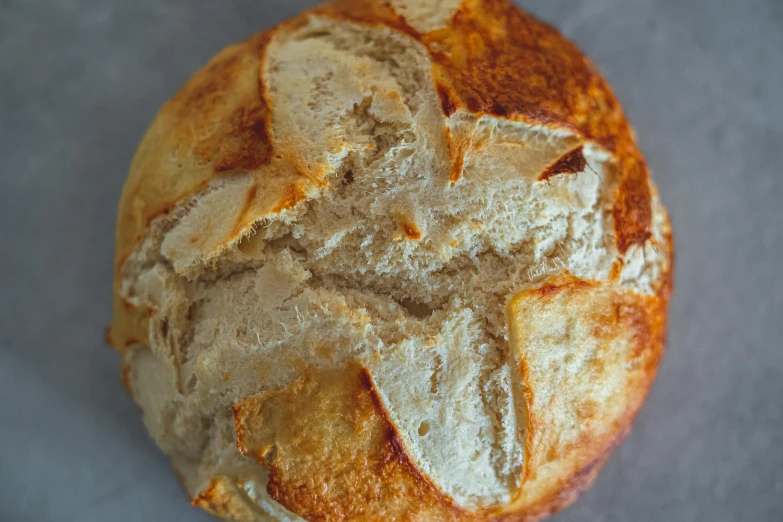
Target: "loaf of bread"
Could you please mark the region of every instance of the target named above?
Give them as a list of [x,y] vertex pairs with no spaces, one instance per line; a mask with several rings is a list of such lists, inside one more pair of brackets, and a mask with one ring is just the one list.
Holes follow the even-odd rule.
[[673,252],[670,225],[620,105],[591,62],[557,32],[504,0],[336,0],[222,51],[161,109],[138,149],[120,202],[116,247],[114,319],[108,337],[124,359],[122,379],[156,442],[170,458],[194,504],[226,520],[435,521],[536,520],[568,505],[590,484],[608,455],[627,433],[654,376],[663,348]]

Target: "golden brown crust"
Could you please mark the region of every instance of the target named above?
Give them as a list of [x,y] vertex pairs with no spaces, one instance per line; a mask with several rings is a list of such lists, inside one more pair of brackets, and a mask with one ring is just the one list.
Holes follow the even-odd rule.
[[646,163],[634,144],[628,143],[624,152],[618,152],[618,157],[620,172],[619,183],[615,195],[615,201],[613,211],[617,249],[623,255],[635,246],[644,246],[651,237],[652,207],[652,199],[649,176]]
[[238,449],[242,453],[269,467],[268,495],[283,506],[308,520],[330,521],[335,520],[456,520],[463,513],[420,472],[407,455],[399,435],[387,417],[368,371],[354,363],[345,368],[327,371],[311,369],[298,381],[285,390],[249,398],[234,407]]
[[[517,347],[530,343],[536,334],[530,332],[540,328],[529,322],[551,308],[556,314],[563,305],[578,323],[590,325],[589,337],[595,339],[598,351],[589,357],[590,364],[580,371],[580,378],[607,381],[621,375],[622,382],[613,386],[612,404],[598,405],[589,397],[570,397],[579,383],[565,380],[556,385],[564,390],[553,392],[537,379],[524,352],[520,352],[520,370],[526,386],[524,392],[527,416],[525,478],[519,495],[504,511],[526,516],[541,517],[563,508],[573,502],[583,490],[587,488],[610,453],[625,437],[656,373],[665,341],[666,310],[671,284],[669,272],[655,295],[641,295],[593,281],[584,281],[567,274],[552,278],[542,285],[516,297],[511,307],[512,340]],[[558,419],[550,418],[558,409],[561,392],[567,395],[566,404],[574,406],[580,428],[577,435],[570,439],[556,428]],[[627,338],[634,347],[630,350],[613,351],[612,345]],[[581,343],[579,333],[567,333],[572,343]],[[546,394],[542,403],[537,396],[540,391]],[[556,375],[549,375],[548,379],[557,379]],[[671,236],[666,238],[671,247]],[[558,417],[565,418],[561,410]]]
[[549,181],[553,176],[564,174],[577,174],[584,171],[588,166],[583,151],[583,144],[566,153],[553,164],[546,169],[539,177],[539,181]]
[[200,508],[221,519],[239,522],[256,522],[263,514],[258,508],[253,500],[249,498],[243,489],[239,487],[235,481],[227,476],[220,475],[213,478],[207,487],[191,500],[192,505]]

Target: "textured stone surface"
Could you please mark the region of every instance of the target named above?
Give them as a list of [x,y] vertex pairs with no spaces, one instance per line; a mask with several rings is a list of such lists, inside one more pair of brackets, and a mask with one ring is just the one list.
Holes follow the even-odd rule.
[[[313,3],[299,0],[232,1],[116,0],[0,1],[0,377],[0,520],[27,521],[49,520],[82,521],[210,520],[188,505],[166,460],[155,448],[118,380],[119,357],[103,345],[103,328],[109,323],[115,207],[130,159],[145,128],[161,104],[219,48],[291,16]],[[677,266],[668,351],[653,391],[631,435],[611,459],[592,490],[554,521],[770,521],[783,519],[783,284],[777,270],[783,258],[783,99],[783,4],[778,0],[689,0],[597,0],[590,2],[527,0],[520,3],[561,29],[596,61],[625,105],[672,216],[677,242]]]

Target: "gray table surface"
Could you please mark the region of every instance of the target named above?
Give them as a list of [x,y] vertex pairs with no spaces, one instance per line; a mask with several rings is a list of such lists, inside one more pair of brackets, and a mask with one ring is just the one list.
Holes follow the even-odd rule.
[[[102,341],[110,317],[111,269],[116,202],[135,147],[159,106],[219,48],[291,16],[312,3],[307,0],[0,0],[0,519],[4,521],[205,521],[210,518],[189,506],[167,462],[147,436],[138,414],[118,383],[119,359]],[[631,435],[608,463],[594,487],[578,504],[554,518],[558,521],[783,521],[783,236],[783,0],[523,0],[524,5],[577,41],[606,74],[629,113],[673,219],[677,243],[676,293],[672,304],[668,352],[653,391]]]

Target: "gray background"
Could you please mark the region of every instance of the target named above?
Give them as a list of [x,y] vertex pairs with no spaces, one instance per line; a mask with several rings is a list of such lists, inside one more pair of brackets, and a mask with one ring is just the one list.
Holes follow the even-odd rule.
[[[115,207],[134,148],[158,107],[204,62],[223,46],[291,16],[312,2],[305,0],[81,0],[0,0],[0,521],[205,521],[209,518],[188,505],[167,462],[147,436],[137,412],[118,382],[119,358],[102,341],[110,317],[111,272]],[[626,107],[673,218],[677,244],[676,292],[671,308],[669,348],[657,382],[633,432],[604,469],[594,488],[556,521],[783,521],[783,287],[779,270],[783,256],[783,0],[527,0],[522,3],[578,42],[605,72]]]

